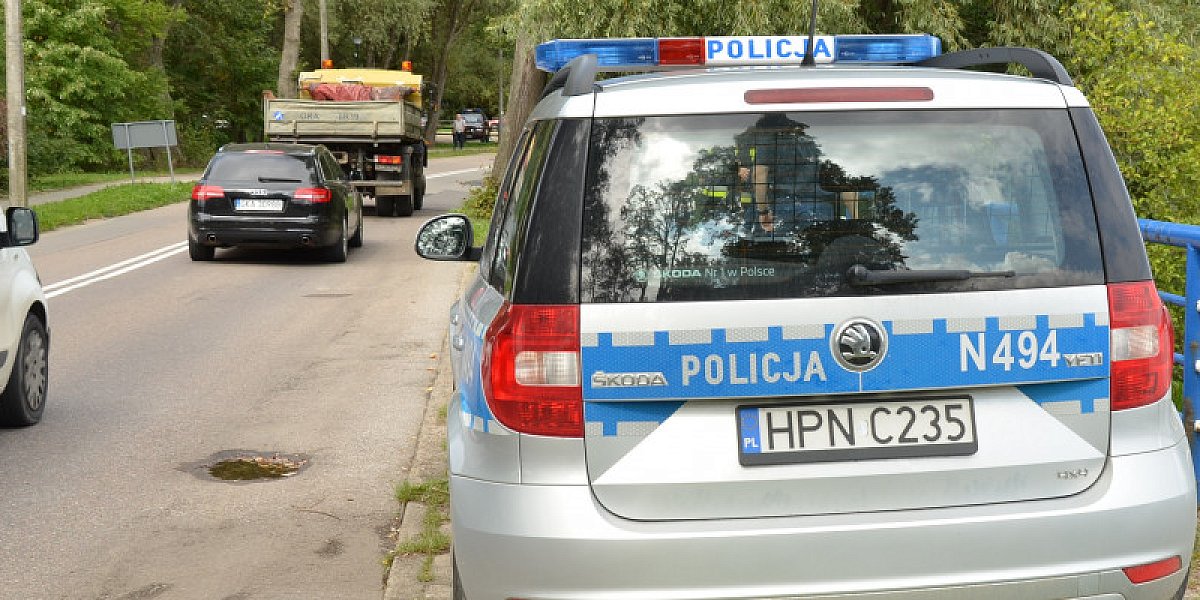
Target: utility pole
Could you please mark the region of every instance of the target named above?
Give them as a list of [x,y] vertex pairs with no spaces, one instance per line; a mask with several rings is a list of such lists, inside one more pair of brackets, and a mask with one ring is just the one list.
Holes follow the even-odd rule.
[[326,63],[330,58],[328,42],[327,2],[327,0],[319,0],[320,32],[320,48],[321,68],[325,68]]
[[28,206],[27,198],[26,111],[24,85],[23,30],[20,0],[6,0],[5,14],[6,26],[6,84],[9,178],[9,201],[12,206]]

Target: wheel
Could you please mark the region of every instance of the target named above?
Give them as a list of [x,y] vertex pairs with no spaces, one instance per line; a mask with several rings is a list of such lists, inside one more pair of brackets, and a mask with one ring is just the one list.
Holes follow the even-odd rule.
[[26,316],[19,343],[14,356],[12,371],[4,390],[0,395],[0,423],[11,426],[27,426],[35,424],[40,421],[44,410],[48,387],[48,336],[44,323],[32,313]]
[[353,236],[350,237],[348,241],[348,246],[354,248],[362,247],[363,243],[363,231],[364,223],[360,210],[358,221],[359,225]]
[[188,244],[189,254],[192,261],[210,261],[214,259],[215,255],[215,247],[202,245],[189,237]]
[[347,259],[349,240],[348,242],[347,231],[348,226],[347,219],[343,216],[343,221],[338,240],[335,244],[326,248],[325,253],[325,257],[328,262],[339,263],[344,263]]
[[423,200],[425,193],[425,188],[423,184],[421,187],[417,188],[413,202],[414,210],[421,210],[423,206]]
[[405,217],[411,216],[414,211],[414,206],[413,197],[409,195],[395,197],[395,212],[396,216]]
[[453,600],[465,600],[465,594],[462,587],[456,561],[452,555],[452,596]]
[[390,196],[376,196],[376,216],[392,216],[394,208],[394,197]]

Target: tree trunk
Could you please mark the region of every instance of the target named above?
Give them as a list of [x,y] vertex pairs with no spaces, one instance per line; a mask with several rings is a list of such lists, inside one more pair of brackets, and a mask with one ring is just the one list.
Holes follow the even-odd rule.
[[285,9],[284,34],[278,75],[277,86],[278,95],[283,98],[293,98],[297,97],[296,82],[296,76],[300,46],[300,31],[303,13],[303,0],[290,0]]
[[536,68],[535,46],[528,40],[528,36],[519,36],[514,53],[514,61],[508,102],[492,172],[495,177],[502,177],[526,119],[540,99],[541,93],[547,81],[546,74]]
[[[434,57],[434,61],[432,77],[433,93],[428,111],[428,119],[424,133],[425,139],[431,143],[436,140],[436,133],[441,113],[441,104],[447,79],[449,58],[455,42],[467,28],[471,21],[471,17],[479,6],[478,0],[446,0],[436,9],[444,23],[444,29],[435,24],[434,43],[438,45],[439,51]],[[438,34],[443,34],[445,38],[437,39]]]

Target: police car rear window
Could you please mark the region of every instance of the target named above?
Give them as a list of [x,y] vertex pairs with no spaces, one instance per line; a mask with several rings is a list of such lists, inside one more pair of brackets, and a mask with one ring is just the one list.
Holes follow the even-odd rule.
[[734,114],[596,119],[591,136],[584,212],[582,302],[651,302],[916,293],[1049,287],[1103,283],[1102,265],[1089,189],[1069,116],[1058,110],[959,110],[951,111],[879,111]]

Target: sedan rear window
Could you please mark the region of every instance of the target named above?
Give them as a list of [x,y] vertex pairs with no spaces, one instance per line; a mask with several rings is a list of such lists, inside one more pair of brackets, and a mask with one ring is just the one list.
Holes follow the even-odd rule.
[[264,153],[238,153],[219,154],[214,159],[205,177],[209,181],[242,182],[288,182],[305,183],[315,180],[315,172],[312,159],[308,157],[284,154]]
[[1043,110],[963,110],[742,114],[596,119],[591,137],[584,212],[582,301],[587,302],[647,302],[915,293],[1064,286],[1104,282],[1090,193],[1067,111]]

